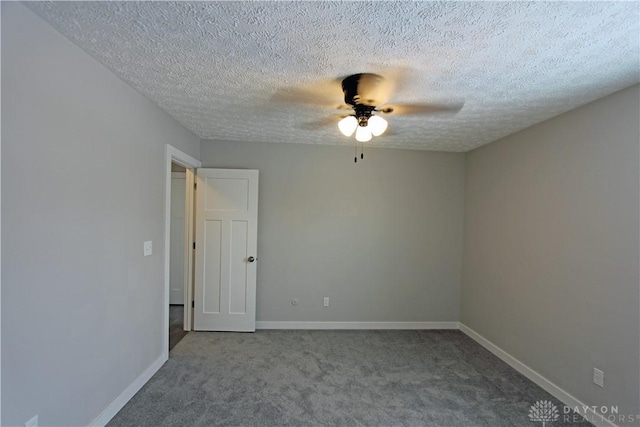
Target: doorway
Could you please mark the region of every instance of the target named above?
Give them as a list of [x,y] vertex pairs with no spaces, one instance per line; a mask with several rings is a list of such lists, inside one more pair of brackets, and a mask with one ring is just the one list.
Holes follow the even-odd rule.
[[185,304],[188,284],[185,264],[184,247],[191,240],[187,234],[186,225],[186,168],[172,161],[171,168],[171,188],[170,245],[169,249],[170,259],[170,268],[169,273],[170,281],[169,312],[169,351],[189,332],[185,327]]
[[192,329],[193,273],[193,242],[194,182],[195,170],[201,166],[200,162],[168,144],[165,153],[165,222],[164,245],[164,300],[162,338],[163,336],[163,359],[168,360],[171,340],[171,348]]

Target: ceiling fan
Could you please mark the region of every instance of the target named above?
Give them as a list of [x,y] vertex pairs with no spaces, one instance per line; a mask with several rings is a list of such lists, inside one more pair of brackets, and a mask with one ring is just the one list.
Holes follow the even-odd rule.
[[356,141],[364,143],[371,140],[373,136],[381,136],[387,129],[388,123],[381,115],[429,115],[437,113],[457,113],[462,107],[463,103],[437,104],[403,103],[388,103],[393,96],[400,77],[397,72],[392,78],[386,78],[378,74],[370,73],[361,73],[348,76],[342,79],[340,85],[344,99],[344,104],[338,105],[331,95],[337,93],[335,86],[338,80],[316,87],[311,90],[291,89],[279,91],[274,95],[275,99],[282,101],[304,103],[323,106],[332,106],[342,110],[349,110],[348,114],[338,114],[313,122],[305,124],[304,129],[316,129],[337,122],[338,128],[341,133],[348,137],[354,134]]

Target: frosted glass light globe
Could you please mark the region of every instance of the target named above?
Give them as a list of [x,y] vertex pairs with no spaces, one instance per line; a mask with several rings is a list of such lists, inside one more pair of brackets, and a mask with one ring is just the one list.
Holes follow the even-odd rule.
[[377,116],[371,116],[368,121],[368,128],[370,128],[371,132],[374,136],[378,136],[382,134],[387,128],[388,124],[386,120],[381,117]]
[[372,138],[372,134],[371,130],[368,125],[367,127],[358,126],[357,128],[355,137],[357,141],[362,142],[366,142],[371,140]]
[[355,116],[347,116],[338,122],[338,127],[342,134],[346,136],[351,136],[354,132],[358,126],[358,122]]

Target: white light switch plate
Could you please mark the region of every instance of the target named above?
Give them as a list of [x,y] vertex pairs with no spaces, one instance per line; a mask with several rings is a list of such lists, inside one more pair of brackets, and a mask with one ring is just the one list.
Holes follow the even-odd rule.
[[601,387],[604,387],[604,373],[603,371],[599,369],[594,367],[593,370],[593,383]]
[[147,256],[153,255],[152,254],[152,241],[146,241],[145,240],[143,250],[145,258]]

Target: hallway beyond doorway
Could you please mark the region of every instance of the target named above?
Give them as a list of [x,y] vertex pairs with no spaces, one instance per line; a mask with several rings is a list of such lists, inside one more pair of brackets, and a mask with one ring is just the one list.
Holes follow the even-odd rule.
[[169,310],[169,351],[183,338],[188,332],[183,329],[183,321],[184,305],[170,305]]

